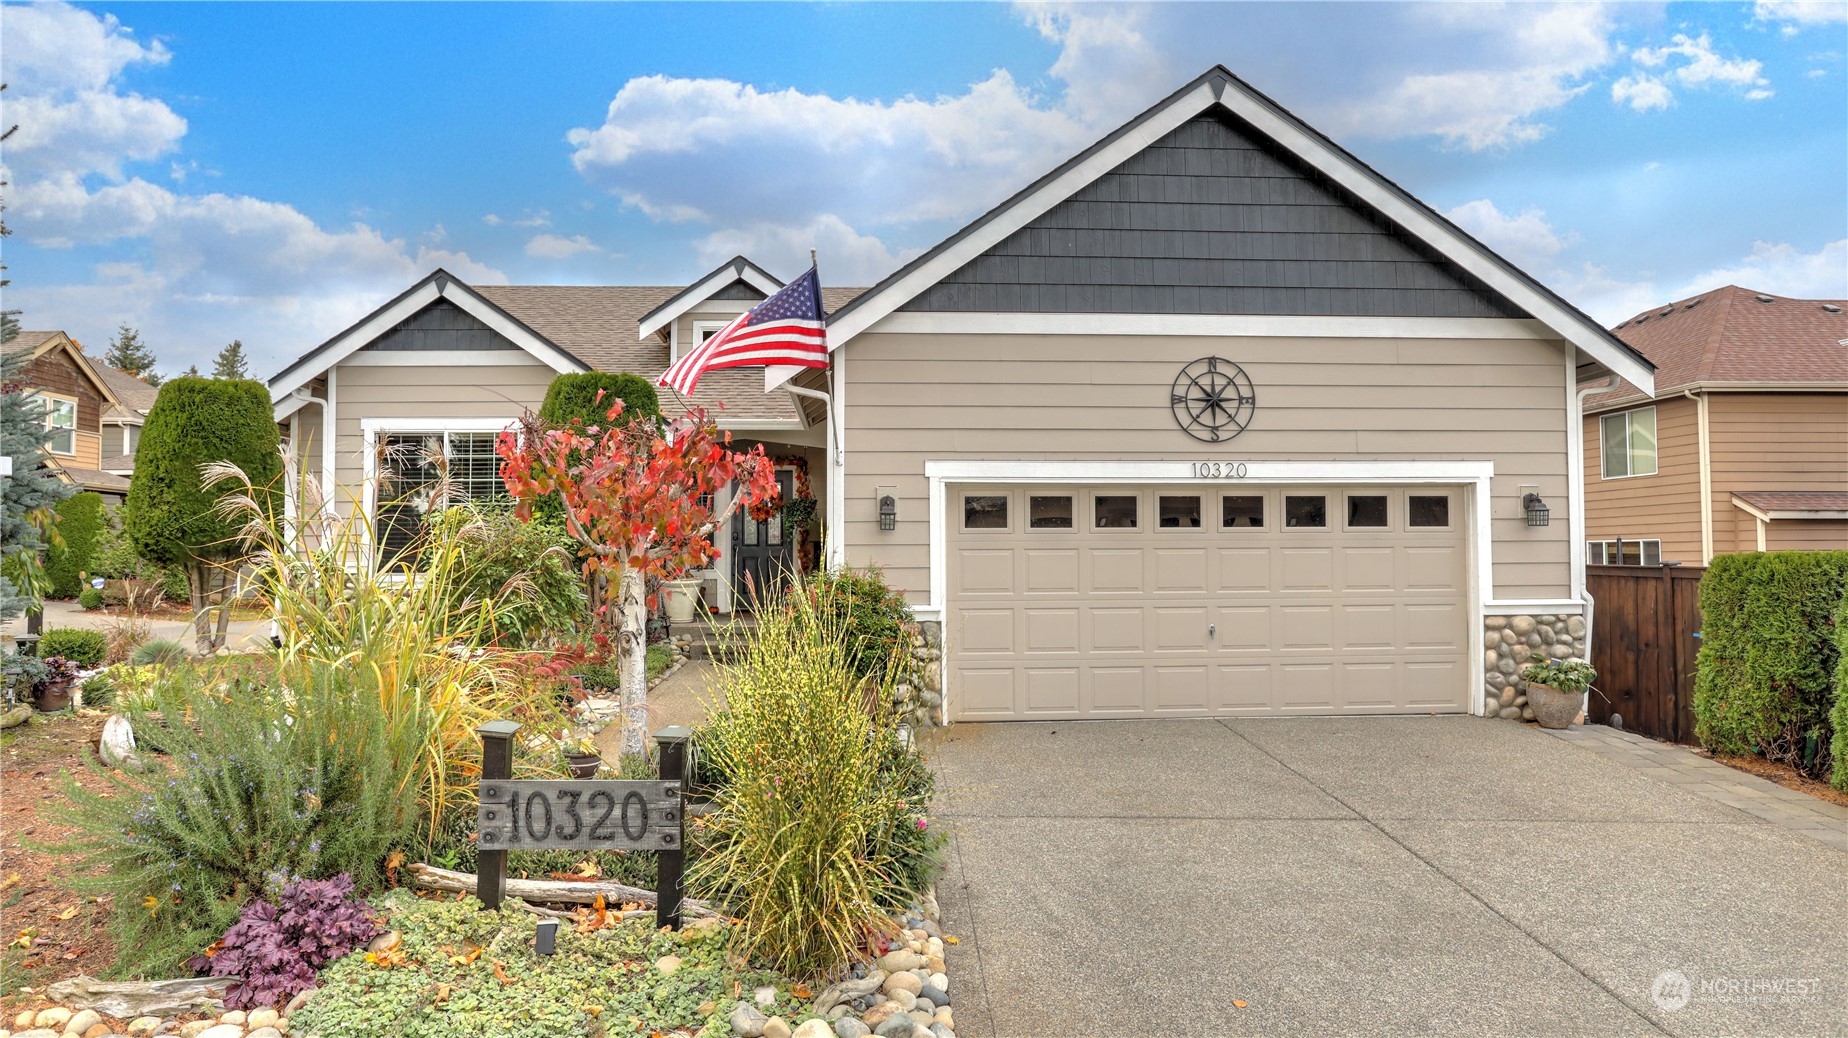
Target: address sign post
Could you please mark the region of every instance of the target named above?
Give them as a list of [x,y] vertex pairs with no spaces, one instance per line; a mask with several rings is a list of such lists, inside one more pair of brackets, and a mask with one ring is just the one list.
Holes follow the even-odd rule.
[[656,851],[658,858],[657,925],[678,928],[682,896],[681,882],[684,859],[684,775],[686,729],[665,729],[655,737],[660,750],[659,780],[516,780],[512,778],[512,740],[521,725],[495,720],[476,729],[483,743],[483,766],[478,798],[479,870],[476,893],[486,909],[498,908],[505,895],[506,861],[508,851],[564,849],[583,850]]

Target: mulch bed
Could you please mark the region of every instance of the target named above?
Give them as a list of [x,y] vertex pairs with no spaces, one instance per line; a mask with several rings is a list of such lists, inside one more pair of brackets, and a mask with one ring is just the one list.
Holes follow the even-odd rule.
[[1848,793],[1837,789],[1827,783],[1808,777],[1790,765],[1774,762],[1755,756],[1726,756],[1715,754],[1711,758],[1728,766],[1760,777],[1818,799],[1848,808]]
[[63,774],[70,774],[83,789],[108,789],[108,780],[85,767],[84,760],[93,759],[106,714],[38,715],[24,725],[0,733],[0,941],[8,942],[0,956],[0,1007],[5,1007],[7,1020],[17,1006],[39,1003],[32,995],[21,996],[21,987],[42,991],[48,984],[81,973],[101,976],[115,960],[115,951],[104,925],[110,912],[108,903],[76,895],[60,884],[68,869],[58,856],[33,845],[61,843],[73,830],[50,820],[45,809],[65,801]]

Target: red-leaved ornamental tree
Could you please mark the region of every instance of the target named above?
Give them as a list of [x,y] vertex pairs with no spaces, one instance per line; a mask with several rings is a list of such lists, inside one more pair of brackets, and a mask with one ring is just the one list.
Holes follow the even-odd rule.
[[[623,404],[618,400],[601,427],[576,421],[565,427],[547,426],[531,411],[498,438],[497,452],[504,461],[503,478],[522,519],[529,518],[535,500],[557,493],[567,530],[588,552],[584,571],[612,578],[617,587],[617,640],[623,713],[622,754],[642,753],[647,722],[645,656],[647,578],[677,579],[689,570],[705,567],[719,554],[708,536],[739,509],[774,500],[778,494],[773,465],[760,445],[744,452],[730,449],[730,434],[720,432],[700,408],[660,425],[647,421],[617,422]],[[735,482],[738,489],[724,510],[712,508],[718,491]]]

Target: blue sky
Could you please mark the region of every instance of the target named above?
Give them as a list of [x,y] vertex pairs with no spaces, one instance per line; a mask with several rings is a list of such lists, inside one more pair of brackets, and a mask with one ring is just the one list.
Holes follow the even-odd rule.
[[98,353],[122,321],[138,326],[170,373],[208,360],[226,340],[242,338],[264,376],[439,266],[480,283],[684,283],[738,251],[789,277],[817,247],[826,284],[870,283],[1214,63],[1221,62],[1608,323],[1650,306],[1732,281],[1777,294],[1848,297],[1848,1],[1690,4],[488,4],[10,4],[0,8],[0,74],[9,81],[3,121],[22,127],[7,147],[9,307],[31,328],[62,327]]

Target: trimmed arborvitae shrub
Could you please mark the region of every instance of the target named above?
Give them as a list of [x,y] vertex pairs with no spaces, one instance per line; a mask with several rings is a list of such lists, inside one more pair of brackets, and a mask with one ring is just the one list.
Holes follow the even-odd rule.
[[[1700,595],[1703,628],[1694,704],[1697,737],[1702,745],[1721,754],[1755,754],[1817,774],[1826,773],[1831,740],[1832,685],[1840,654],[1835,621],[1848,585],[1848,552],[1791,551],[1717,556],[1701,581]],[[1807,747],[1813,735],[1816,747],[1813,757]]]
[[564,425],[579,418],[587,425],[601,425],[615,400],[620,399],[625,404],[620,421],[630,421],[641,415],[657,420],[661,414],[657,390],[648,380],[632,373],[588,372],[558,375],[551,383],[538,413],[541,420],[549,425]]
[[[185,568],[195,601],[225,590],[229,577],[227,566],[243,555],[240,535],[247,517],[224,514],[217,506],[227,492],[252,493],[265,514],[279,506],[282,464],[278,433],[267,388],[255,380],[181,377],[164,384],[146,420],[130,490],[122,511],[123,529],[139,554],[153,563]],[[228,465],[240,470],[245,478],[214,486],[207,485],[205,468]],[[222,644],[223,616],[218,637],[208,637],[202,618],[198,632],[201,652]]]
[[80,590],[77,599],[80,606],[87,611],[93,611],[99,609],[103,606],[103,595],[101,590],[93,587],[86,586]]
[[60,656],[74,661],[86,667],[98,667],[104,662],[107,650],[107,638],[103,632],[78,628],[54,628],[44,632],[39,643],[38,652],[43,657]]
[[1848,765],[1842,762],[1848,762],[1848,595],[1844,595],[1835,613],[1835,636],[1838,658],[1834,679],[1834,701],[1831,717],[1833,726],[1832,755],[1833,770],[1831,781],[1835,788],[1848,791]]
[[62,546],[53,544],[47,552],[47,573],[52,583],[52,595],[61,598],[75,598],[84,588],[83,580],[92,565],[96,550],[102,539],[109,522],[101,496],[93,492],[81,492],[59,503],[57,530],[62,540]]

